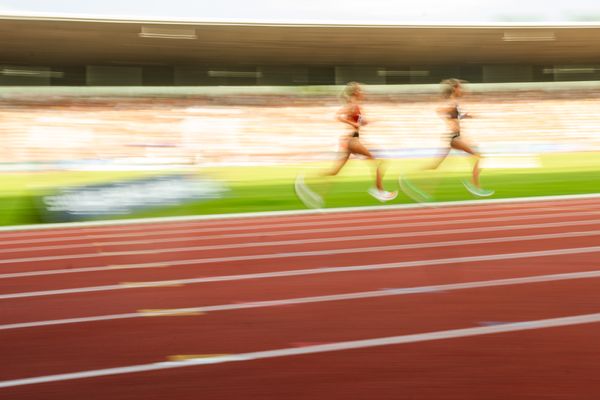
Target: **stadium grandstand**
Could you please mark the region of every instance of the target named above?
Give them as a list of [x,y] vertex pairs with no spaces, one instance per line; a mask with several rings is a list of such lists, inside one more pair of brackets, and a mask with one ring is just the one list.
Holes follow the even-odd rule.
[[0,39],[4,45],[1,60],[0,85],[163,86],[333,85],[355,80],[370,84],[417,84],[436,83],[447,76],[459,76],[473,83],[577,81],[600,80],[600,55],[592,50],[600,41],[600,25],[579,23],[547,25],[540,24],[432,25],[395,26],[385,25],[241,23],[237,22],[197,22],[43,17],[1,16]]
[[600,55],[592,50],[600,41],[600,24],[538,25],[534,24],[438,25],[415,26],[162,21],[20,16],[1,16],[0,39],[4,43],[0,63],[0,96],[3,118],[0,156],[5,169],[40,168],[61,165],[95,168],[122,168],[133,164],[170,165],[270,164],[332,159],[340,129],[333,117],[339,105],[339,86],[353,80],[368,84],[368,113],[379,122],[366,130],[376,154],[389,158],[435,154],[443,127],[435,114],[440,80],[453,76],[471,81],[468,108],[483,117],[469,122],[469,133],[487,154],[521,153],[520,163],[531,167],[530,154],[599,149]]

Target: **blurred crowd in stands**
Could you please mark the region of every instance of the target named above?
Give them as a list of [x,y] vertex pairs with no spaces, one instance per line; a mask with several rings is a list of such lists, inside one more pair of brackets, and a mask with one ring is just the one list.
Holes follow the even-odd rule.
[[[34,97],[0,100],[0,165],[24,163],[100,163],[210,166],[221,165],[287,164],[316,160],[330,160],[345,129],[334,119],[341,102],[334,96],[309,96],[238,95],[230,96],[183,98],[146,98]],[[595,91],[537,91],[474,93],[467,97],[461,106],[475,117],[464,122],[464,134],[479,144],[484,154],[519,154],[570,151],[600,151],[600,93]],[[363,141],[381,157],[391,158],[424,156],[435,153],[444,132],[444,124],[435,113],[439,98],[432,94],[369,95],[368,86],[364,110],[371,123],[362,131]]]

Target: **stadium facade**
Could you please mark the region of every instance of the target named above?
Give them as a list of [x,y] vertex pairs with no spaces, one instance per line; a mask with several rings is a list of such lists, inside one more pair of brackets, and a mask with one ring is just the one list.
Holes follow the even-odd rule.
[[157,21],[19,16],[0,16],[0,39],[4,46],[0,58],[0,85],[77,86],[167,86],[332,85],[354,80],[370,84],[386,84],[435,83],[448,76],[456,76],[476,83],[517,82],[600,81],[600,24],[537,25],[529,24],[496,24],[481,26],[439,25],[297,24],[272,23]]

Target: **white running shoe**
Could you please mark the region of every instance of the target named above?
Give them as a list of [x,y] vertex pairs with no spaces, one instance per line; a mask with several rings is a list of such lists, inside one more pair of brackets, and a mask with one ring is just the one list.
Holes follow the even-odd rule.
[[400,188],[406,196],[419,203],[423,203],[432,202],[433,198],[428,194],[417,187],[414,184],[404,177],[400,176],[398,180]]
[[380,190],[374,187],[373,187],[368,190],[368,193],[376,199],[382,202],[385,202],[390,201],[396,198],[398,193],[396,191],[392,192],[387,191],[383,190]]
[[304,182],[304,174],[299,174],[296,178],[294,188],[297,196],[304,205],[308,208],[318,209],[319,208],[323,208],[324,204],[322,197],[308,188]]
[[472,194],[479,197],[488,197],[494,194],[495,192],[494,190],[482,189],[484,188],[477,187],[469,181],[465,180],[463,180],[463,184],[468,191]]

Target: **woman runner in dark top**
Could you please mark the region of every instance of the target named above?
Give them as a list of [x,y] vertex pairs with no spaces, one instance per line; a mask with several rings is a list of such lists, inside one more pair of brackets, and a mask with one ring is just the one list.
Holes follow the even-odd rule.
[[[463,151],[471,155],[474,159],[474,166],[472,172],[472,178],[471,182],[465,180],[463,183],[468,191],[477,196],[484,197],[493,195],[494,191],[481,188],[479,180],[480,170],[479,165],[481,157],[480,153],[475,149],[461,137],[460,120],[467,118],[472,118],[470,114],[461,112],[458,102],[458,99],[463,96],[462,81],[457,79],[447,79],[442,82],[442,87],[443,95],[446,100],[446,104],[437,109],[438,114],[446,123],[448,129],[447,138],[447,146],[443,149],[442,153],[427,169],[432,170],[438,168],[447,157],[451,149]],[[425,201],[430,200],[429,195],[418,190],[415,186],[401,176],[400,181],[400,186],[406,194],[415,199],[415,196],[411,194],[417,193],[416,200]]]

